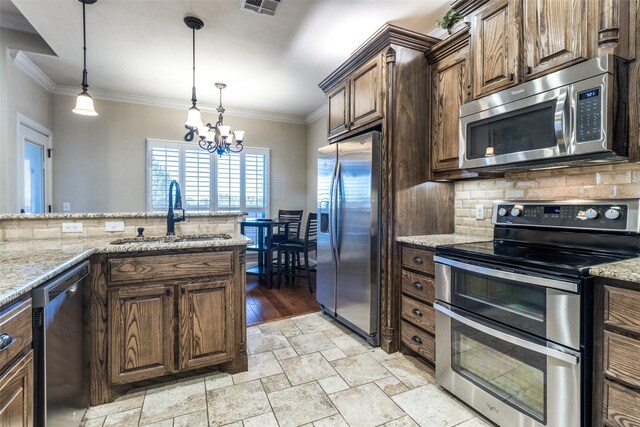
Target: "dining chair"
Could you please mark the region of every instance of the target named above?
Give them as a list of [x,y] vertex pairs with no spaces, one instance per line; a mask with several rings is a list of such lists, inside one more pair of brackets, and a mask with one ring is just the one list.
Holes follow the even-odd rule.
[[[280,285],[283,273],[293,282],[296,277],[305,277],[307,281],[309,291],[313,294],[313,287],[311,281],[311,269],[309,257],[309,253],[317,250],[317,213],[309,213],[307,218],[304,239],[294,238],[288,240],[277,244],[277,260],[278,288]],[[300,253],[304,258],[304,275],[298,274],[295,271],[303,268],[300,264]],[[285,256],[281,263],[281,255]]]
[[[272,242],[275,244],[294,238],[300,238],[300,223],[293,223],[289,225],[289,233],[290,234],[286,235],[286,226],[281,226],[277,227],[277,231],[272,235]],[[303,216],[303,210],[283,210],[281,208],[278,212],[278,220],[294,220],[301,221]]]

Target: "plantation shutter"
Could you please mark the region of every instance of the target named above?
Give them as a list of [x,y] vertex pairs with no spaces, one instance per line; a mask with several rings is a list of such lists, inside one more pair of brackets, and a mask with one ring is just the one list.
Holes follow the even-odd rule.
[[184,193],[183,208],[190,210],[195,210],[202,209],[209,210],[211,207],[210,193],[211,195],[211,154],[200,149],[196,150],[184,149]]
[[241,155],[238,153],[229,153],[217,158],[217,207],[224,210],[239,210],[241,207]]
[[251,154],[247,153],[245,156],[245,191],[246,209],[251,211],[260,210],[265,210],[267,205],[266,192],[266,156],[261,154]]
[[180,152],[179,148],[165,145],[163,146],[154,146],[150,147],[151,177],[150,181],[151,203],[152,210],[156,210],[167,209],[168,205],[167,198],[168,193],[167,191],[170,181],[174,179],[179,181],[180,171]]

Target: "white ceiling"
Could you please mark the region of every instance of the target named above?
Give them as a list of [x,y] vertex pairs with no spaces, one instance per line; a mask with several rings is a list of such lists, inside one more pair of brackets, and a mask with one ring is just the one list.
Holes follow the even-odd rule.
[[[435,22],[449,7],[449,0],[282,0],[274,18],[240,10],[240,0],[99,0],[95,4],[87,6],[87,66],[89,74],[89,92],[100,91],[171,100],[184,101],[185,111],[189,105],[191,82],[191,32],[182,21],[185,16],[194,14],[205,22],[204,28],[196,32],[196,81],[199,105],[214,106],[218,104],[218,93],[213,84],[219,81],[228,84],[222,95],[225,108],[293,116],[303,118],[324,104],[324,96],[317,84],[349,57],[357,47],[387,21],[425,34],[435,28]],[[22,14],[56,53],[57,57],[29,54],[29,58],[50,77],[57,86],[80,87],[82,72],[82,6],[78,0],[12,0]]]

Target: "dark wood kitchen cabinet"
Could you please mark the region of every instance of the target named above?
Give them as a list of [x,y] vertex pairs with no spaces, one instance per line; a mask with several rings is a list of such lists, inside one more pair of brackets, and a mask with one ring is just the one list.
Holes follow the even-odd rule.
[[0,352],[0,426],[31,427],[34,421],[34,365],[32,345],[32,307],[31,298],[23,301],[18,301],[8,304],[6,308],[0,310],[0,334],[8,339],[6,346]]
[[413,246],[408,244],[401,244],[401,300],[401,338],[402,345],[401,350],[406,353],[415,353],[423,358],[431,364],[435,366],[435,312],[433,305],[435,298],[435,275],[434,251],[426,248]]
[[640,284],[609,279],[597,278],[595,291],[594,342],[593,426],[626,427],[640,425],[640,368],[637,362],[637,356],[640,352]]
[[459,170],[459,114],[460,106],[469,100],[470,83],[469,74],[469,43],[470,35],[468,25],[464,29],[459,31],[450,37],[433,46],[427,53],[427,59],[430,65],[430,129],[431,151],[431,179],[444,179],[462,177],[465,173]]
[[[357,49],[355,53],[319,84],[327,97],[329,116],[328,142],[331,143],[370,131],[381,131],[381,149],[379,154],[381,163],[379,221],[381,226],[380,235],[380,338],[382,349],[390,353],[400,348],[400,284],[397,279],[399,269],[396,236],[453,232],[453,187],[451,183],[429,182],[431,165],[429,142],[429,66],[425,54],[437,40],[387,23]],[[346,113],[348,120],[342,120]],[[345,104],[344,95],[349,99]]]
[[245,251],[244,247],[216,248],[130,253],[101,254],[93,258],[90,313],[91,345],[91,405],[107,403],[135,385],[144,385],[152,381],[162,381],[196,369],[207,371],[215,369],[236,373],[247,369],[245,302]]

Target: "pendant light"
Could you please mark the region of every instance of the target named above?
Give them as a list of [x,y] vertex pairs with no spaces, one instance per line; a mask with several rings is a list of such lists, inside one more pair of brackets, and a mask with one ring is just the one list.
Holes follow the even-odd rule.
[[193,34],[192,52],[193,64],[192,62],[193,72],[192,99],[191,97],[192,105],[188,112],[188,116],[184,126],[188,129],[196,129],[203,126],[200,110],[196,107],[197,100],[196,96],[195,75],[195,34],[196,30],[200,30],[204,25],[203,21],[198,18],[191,16],[184,17],[184,23],[191,29]]
[[86,53],[86,27],[85,8],[87,4],[93,4],[98,0],[79,0],[83,5],[83,49],[84,63],[82,85],[82,92],[78,95],[75,108],[71,111],[78,114],[90,116],[97,116],[97,113],[94,108],[93,99],[88,93],[87,90],[89,86],[87,80]]

